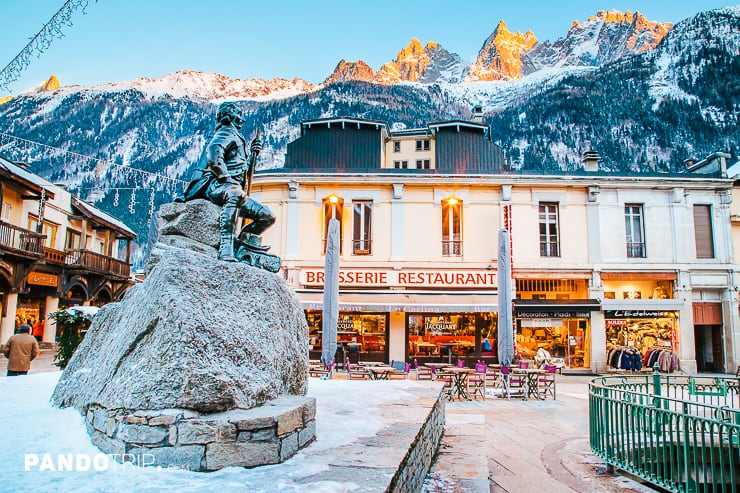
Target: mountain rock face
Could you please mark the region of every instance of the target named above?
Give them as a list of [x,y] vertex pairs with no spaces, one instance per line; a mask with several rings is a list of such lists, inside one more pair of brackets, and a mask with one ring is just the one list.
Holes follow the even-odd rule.
[[337,66],[331,75],[323,82],[328,85],[334,83],[354,80],[359,81],[372,82],[374,79],[374,74],[372,68],[362,60],[360,60],[353,62],[346,62],[343,58]]
[[517,32],[512,34],[501,20],[495,30],[484,43],[478,54],[475,64],[468,67],[466,80],[475,81],[509,80],[519,78],[521,74],[521,68],[522,64],[521,57],[538,42],[532,31],[528,31],[524,34]]
[[45,82],[41,84],[40,89],[42,91],[52,91],[58,89],[60,85],[59,81],[55,75],[51,75]]
[[592,16],[586,22],[580,23],[576,21],[572,24],[566,36],[552,43],[546,42],[538,44],[522,56],[523,69],[520,75],[526,75],[548,67],[587,66],[600,66],[614,61],[626,55],[646,52],[655,48],[662,39],[672,28],[672,24],[649,21],[641,13],[621,12],[613,11],[609,12],[599,11],[596,16]]
[[375,74],[374,81],[383,84],[390,84],[404,81],[411,82],[457,82],[460,78],[460,73],[462,69],[460,57],[450,53],[435,42],[429,42],[423,47],[418,39],[413,38],[407,47],[399,52],[396,60],[383,65]]

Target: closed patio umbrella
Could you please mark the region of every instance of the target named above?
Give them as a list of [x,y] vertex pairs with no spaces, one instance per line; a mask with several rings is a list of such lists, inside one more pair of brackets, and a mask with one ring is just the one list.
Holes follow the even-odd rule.
[[511,267],[511,257],[509,237],[509,232],[505,229],[499,230],[498,243],[498,337],[498,357],[500,365],[510,366],[512,362],[514,354],[514,339],[512,315]]
[[334,358],[337,347],[338,298],[339,284],[339,221],[332,217],[328,227],[327,242],[325,260],[325,267],[322,320],[322,348],[321,361],[327,368]]

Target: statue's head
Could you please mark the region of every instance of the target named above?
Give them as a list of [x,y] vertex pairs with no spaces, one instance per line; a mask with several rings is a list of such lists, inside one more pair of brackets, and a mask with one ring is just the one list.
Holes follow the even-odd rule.
[[231,124],[239,130],[244,122],[242,116],[242,110],[233,102],[222,102],[218,108],[216,118],[220,123],[226,125]]

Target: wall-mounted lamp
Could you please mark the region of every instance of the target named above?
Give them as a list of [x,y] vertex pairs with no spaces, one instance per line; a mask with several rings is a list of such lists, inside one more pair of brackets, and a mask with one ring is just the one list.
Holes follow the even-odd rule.
[[337,195],[333,194],[331,194],[328,198],[329,203],[333,204],[337,204],[339,201],[339,199]]
[[458,204],[460,200],[453,195],[447,199],[447,202],[448,204],[453,206]]

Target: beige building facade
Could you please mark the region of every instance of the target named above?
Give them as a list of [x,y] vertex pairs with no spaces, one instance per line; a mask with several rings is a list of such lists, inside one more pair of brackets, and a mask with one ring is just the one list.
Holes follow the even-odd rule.
[[[299,140],[289,145],[285,169],[258,172],[253,187],[255,197],[274,211],[279,221],[263,236],[283,260],[282,275],[296,291],[305,308],[311,335],[311,351],[320,351],[324,253],[328,220],[333,216],[341,221],[340,298],[339,340],[345,355],[361,360],[446,361],[496,361],[498,310],[498,231],[505,228],[511,232],[515,344],[521,358],[533,358],[540,348],[561,359],[570,371],[603,372],[635,360],[669,370],[672,356],[684,371],[725,371],[740,363],[736,272],[730,218],[733,181],[726,179],[725,164],[711,159],[689,173],[632,177],[599,171],[592,154],[581,174],[551,176],[509,171],[486,126],[476,122],[440,122],[421,129],[393,133],[384,123],[346,118],[305,122]],[[396,167],[399,154],[411,163],[417,151],[420,160],[430,159],[429,167]],[[416,140],[430,139],[417,150]],[[394,153],[395,142],[401,142],[400,152]]]

